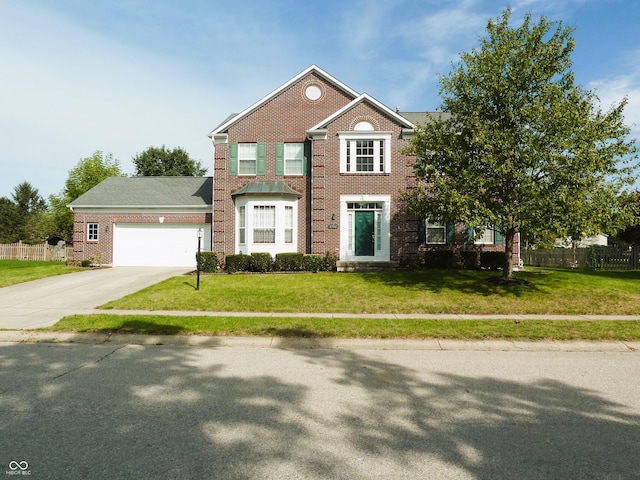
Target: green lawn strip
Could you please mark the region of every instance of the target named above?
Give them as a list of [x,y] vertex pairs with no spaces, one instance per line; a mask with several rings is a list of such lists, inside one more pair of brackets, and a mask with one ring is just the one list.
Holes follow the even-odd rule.
[[83,270],[83,268],[67,266],[64,262],[56,261],[9,260],[0,260],[0,288],[41,278],[70,273],[77,271]]
[[65,317],[47,331],[68,331],[81,333],[96,332],[187,335],[295,337],[310,338],[345,338],[418,339],[435,338],[469,340],[504,339],[515,340],[640,340],[640,321],[617,321],[613,320],[599,321],[525,320],[428,320],[333,318],[181,316],[92,314]]
[[202,277],[200,290],[195,290],[195,278],[190,276],[175,277],[103,306],[107,309],[120,309],[266,312],[307,313],[392,313],[519,314],[567,314],[634,315],[640,312],[640,271],[593,272],[528,268],[516,276],[531,282],[533,286],[507,287],[488,283],[486,278],[498,276],[500,272],[452,270],[428,270],[375,273],[261,274],[206,275]]

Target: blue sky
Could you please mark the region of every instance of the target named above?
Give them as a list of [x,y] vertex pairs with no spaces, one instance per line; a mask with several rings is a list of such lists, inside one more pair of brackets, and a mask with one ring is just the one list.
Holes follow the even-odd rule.
[[626,122],[638,138],[640,131],[640,2],[633,0],[514,0],[507,4],[492,0],[325,0],[321,2],[254,0],[0,0],[0,196],[10,197],[16,185],[26,180],[45,197],[61,191],[70,170],[96,150],[114,154],[126,174],[135,171],[130,159],[150,146],[182,147],[212,172],[212,144],[206,135],[230,113],[242,111],[314,63],[361,94],[366,92],[388,106],[406,111],[433,111],[439,106],[438,75],[447,74],[460,53],[477,47],[489,19],[496,18],[508,4],[513,8],[512,20],[517,23],[525,14],[542,15],[575,28],[574,70],[577,83],[597,92],[605,109],[627,96]]

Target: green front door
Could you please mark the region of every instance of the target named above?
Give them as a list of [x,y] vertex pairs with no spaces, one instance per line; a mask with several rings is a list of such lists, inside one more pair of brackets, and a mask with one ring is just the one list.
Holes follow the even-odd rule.
[[374,221],[375,215],[373,211],[355,211],[355,256],[374,256]]

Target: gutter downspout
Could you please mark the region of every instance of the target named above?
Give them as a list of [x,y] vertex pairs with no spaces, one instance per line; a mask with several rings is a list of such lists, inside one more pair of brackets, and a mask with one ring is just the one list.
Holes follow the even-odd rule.
[[311,136],[307,136],[310,142],[309,156],[310,156],[308,163],[309,173],[309,186],[310,190],[309,203],[309,239],[310,243],[309,248],[311,254],[316,253],[314,252],[313,221],[313,195],[314,193],[313,188],[314,184],[313,171],[313,153],[314,141]]

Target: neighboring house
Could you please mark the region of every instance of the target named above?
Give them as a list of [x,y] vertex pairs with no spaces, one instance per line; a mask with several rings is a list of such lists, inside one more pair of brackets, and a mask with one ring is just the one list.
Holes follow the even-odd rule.
[[[485,250],[504,250],[499,233],[489,228],[476,247],[470,247],[467,229],[463,224],[449,225],[430,224],[407,214],[400,195],[415,186],[414,157],[400,153],[408,144],[416,123],[429,120],[426,112],[401,113],[386,106],[367,94],[360,94],[316,66],[311,66],[268,95],[239,114],[231,115],[209,134],[214,144],[214,178],[145,177],[109,179],[72,203],[75,214],[74,250],[80,259],[101,253],[102,263],[120,265],[142,263],[135,257],[146,258],[145,263],[195,265],[196,230],[201,227],[205,232],[204,248],[216,251],[223,257],[228,254],[262,252],[298,252],[337,255],[340,269],[348,270],[355,266],[394,267],[432,248],[479,248]],[[162,191],[153,181],[164,182]],[[98,238],[91,236],[97,228]],[[185,255],[179,259],[177,249]]]
[[[603,234],[598,235],[591,236],[579,240],[575,246],[578,248],[585,248],[595,246],[608,246],[608,236]],[[564,239],[557,239],[554,246],[561,248],[572,248],[574,244],[571,237]]]

